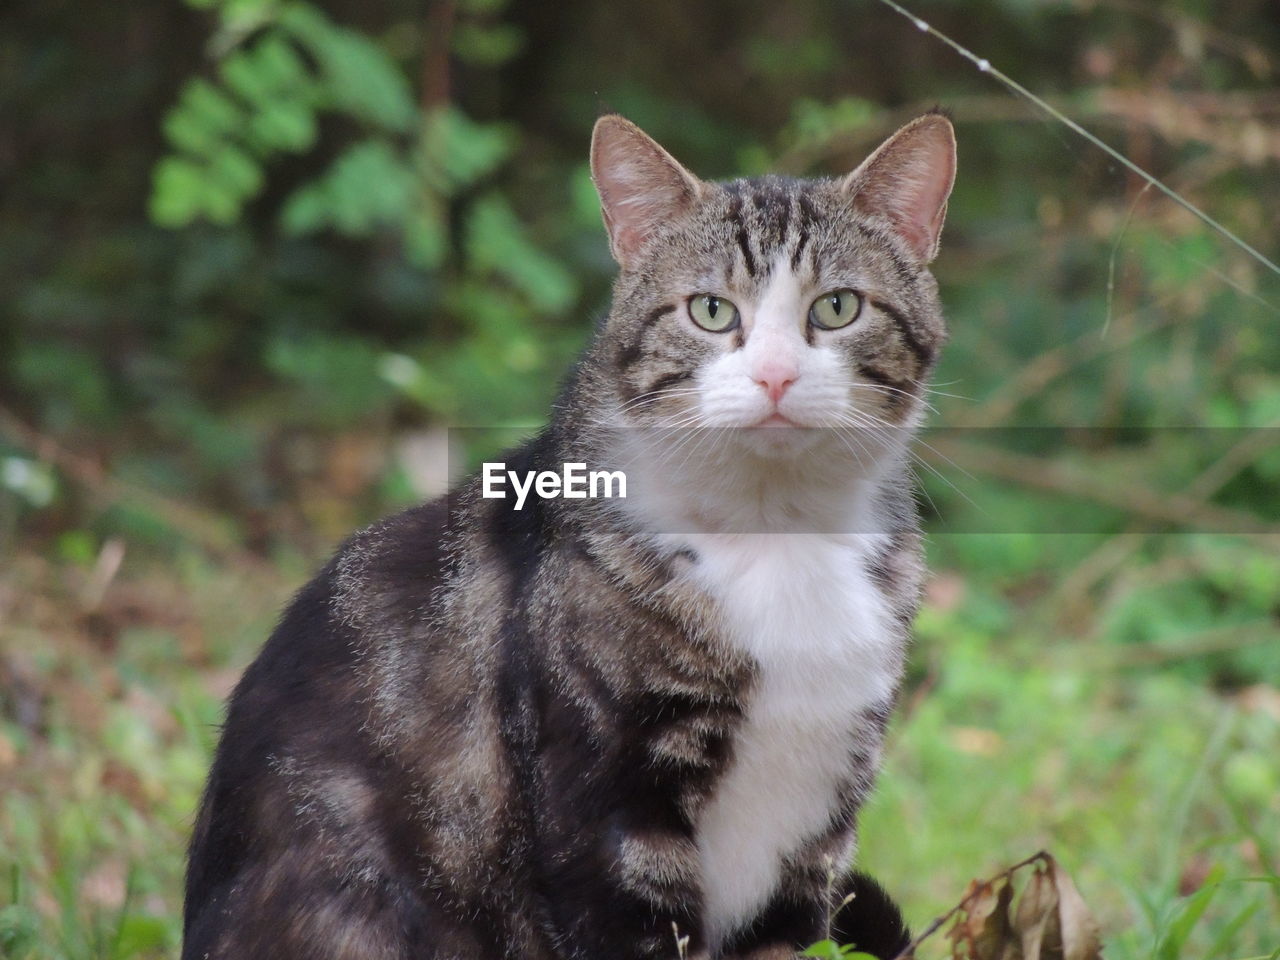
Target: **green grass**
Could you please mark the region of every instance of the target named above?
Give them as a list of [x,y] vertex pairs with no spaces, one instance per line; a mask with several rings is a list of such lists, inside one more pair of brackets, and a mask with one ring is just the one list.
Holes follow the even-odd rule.
[[[984,877],[1044,847],[1062,860],[1103,925],[1109,960],[1267,957],[1280,946],[1280,693],[1262,682],[1222,691],[1205,682],[1203,658],[1133,656],[1154,646],[1120,646],[1104,633],[1093,640],[1045,623],[1043,596],[1023,604],[974,588],[972,580],[934,592],[951,594],[922,613],[914,659],[918,687],[909,694],[893,731],[879,789],[863,819],[862,863],[902,897],[917,930],[958,901],[969,877]],[[1172,537],[1162,562],[1195,545]],[[1274,629],[1260,640],[1274,649],[1280,638]]]
[[[0,956],[54,958],[174,957],[180,942],[182,856],[220,721],[222,699],[269,629],[274,608],[288,596],[286,577],[274,583],[210,568],[189,556],[174,569],[148,571],[143,578],[115,583],[102,609],[87,613],[77,608],[81,575],[74,567],[53,568],[32,557],[5,572],[8,594],[21,597],[0,629],[0,661],[7,707],[0,729],[0,869],[6,906],[0,914]],[[27,713],[26,723],[15,722],[14,713]]]
[[[884,774],[863,821],[862,862],[900,898],[916,930],[959,900],[968,882],[1045,847],[1059,857],[1102,922],[1109,960],[1225,960],[1274,956],[1280,940],[1280,691],[1259,681],[1218,690],[1201,662],[1137,657],[1097,628],[1105,609],[1083,622],[1056,626],[1047,611],[1053,591],[1031,558],[1000,567],[1000,550],[1018,552],[1017,544],[989,544],[989,568],[962,579],[953,564],[975,544],[934,544],[938,577],[920,623],[910,685],[891,735]],[[264,637],[276,610],[305,575],[303,565],[290,563],[274,577],[212,566],[189,555],[163,569],[127,566],[97,610],[82,609],[84,568],[26,555],[5,568],[0,584],[0,957],[75,959],[175,956],[179,945],[183,851],[226,692]],[[941,934],[921,951],[921,958],[945,956]]]

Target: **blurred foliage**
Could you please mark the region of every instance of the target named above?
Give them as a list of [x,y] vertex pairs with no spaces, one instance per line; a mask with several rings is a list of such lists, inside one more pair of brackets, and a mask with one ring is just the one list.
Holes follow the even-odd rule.
[[[901,119],[937,101],[953,107],[961,131],[962,169],[940,270],[955,333],[938,380],[981,402],[977,411],[939,395],[940,423],[1258,427],[1280,419],[1275,339],[1264,335],[1278,313],[1263,270],[1082,143],[1009,96],[888,10],[875,3],[801,3],[782,12],[749,3],[727,19],[716,8],[661,4],[644,13],[580,3],[510,7],[497,0],[382,6],[271,0],[152,0],[119,13],[20,3],[8,17],[2,104],[15,121],[1,136],[0,173],[19,187],[0,200],[0,276],[9,306],[0,322],[0,399],[20,420],[143,490],[209,505],[256,551],[288,543],[324,544],[414,490],[402,461],[375,462],[390,440],[420,426],[535,421],[544,415],[556,381],[605,304],[611,272],[584,163],[588,125],[602,107],[627,112],[700,172],[836,172],[852,165]],[[936,1],[919,12],[1084,120],[1267,250],[1278,231],[1265,195],[1276,165],[1274,22],[1256,0],[1216,6],[1211,24],[1196,7],[988,0],[965,9]],[[57,478],[58,466],[7,431],[3,530],[51,533],[86,525],[101,537],[140,518]],[[1145,480],[1180,454],[1172,431],[1126,459],[1124,448],[1088,450],[1088,468]],[[1275,455],[1247,464],[1215,498],[1275,518],[1270,497],[1280,466]],[[305,501],[345,470],[344,496],[310,510]],[[163,520],[128,532],[170,543]],[[1012,518],[1019,498],[993,486]],[[1042,382],[1025,374],[1057,359]],[[930,490],[944,512],[956,498]],[[1044,498],[1022,497],[1032,517]]]
[[[916,925],[956,900],[963,882],[1042,843],[1069,852],[1083,891],[1104,890],[1109,957],[1231,957],[1274,950],[1280,894],[1237,878],[1277,874],[1280,549],[1273,530],[1280,510],[1280,282],[1262,266],[875,0],[648,4],[257,0],[142,0],[122,6],[12,0],[0,15],[0,726],[0,954],[30,956],[57,929],[56,957],[162,956],[174,952],[182,842],[227,684],[263,637],[272,608],[338,537],[439,485],[445,426],[535,425],[607,300],[612,272],[585,161],[590,124],[603,109],[625,112],[702,175],[842,173],[901,122],[939,102],[955,113],[961,170],[937,269],[953,332],[931,397],[944,430],[921,453],[935,570],[898,742],[867,824],[866,861],[907,899]],[[1272,256],[1280,249],[1280,25],[1270,0],[917,0],[914,11],[1086,125]],[[1090,429],[1055,442],[1042,427]]]

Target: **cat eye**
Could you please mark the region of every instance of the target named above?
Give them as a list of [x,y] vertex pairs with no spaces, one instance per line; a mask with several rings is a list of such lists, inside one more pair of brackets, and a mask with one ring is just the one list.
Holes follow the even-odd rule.
[[705,294],[692,297],[688,303],[688,311],[691,318],[697,325],[711,332],[726,332],[737,327],[740,319],[737,307],[725,298]]
[[828,330],[838,329],[849,325],[860,315],[863,302],[862,296],[854,290],[845,288],[824,293],[815,300],[809,309],[808,320],[815,327]]

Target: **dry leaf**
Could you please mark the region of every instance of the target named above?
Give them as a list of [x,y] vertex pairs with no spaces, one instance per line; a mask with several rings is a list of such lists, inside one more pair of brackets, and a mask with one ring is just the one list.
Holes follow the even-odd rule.
[[953,957],[959,960],[1021,960],[1021,950],[1018,936],[1013,931],[1009,913],[1013,897],[1013,889],[1010,880],[1006,879],[997,890],[994,882],[973,881],[959,908],[960,914],[948,934],[952,942]]
[[[914,955],[910,951],[955,917],[947,935],[951,943],[951,960],[1103,960],[1098,925],[1069,876],[1051,855],[1042,851],[987,881],[972,880],[960,904],[937,919],[898,959]],[[1014,896],[1013,875],[1034,863],[1036,868],[1022,891],[1011,917]]]
[[1071,879],[1056,861],[1049,858],[1058,895],[1060,928],[1062,936],[1063,960],[1101,960],[1102,956],[1098,925]]
[[1042,945],[1050,919],[1057,915],[1057,896],[1051,875],[1045,869],[1037,869],[1029,881],[1020,898],[1013,922],[1014,929],[1019,935],[1023,957],[1027,960],[1046,960],[1042,955]]
[[1013,888],[1010,880],[1006,879],[999,891],[993,908],[985,920],[974,941],[972,949],[974,960],[1023,960],[1020,939],[1014,931],[1010,915],[1010,908],[1013,897]]
[[1020,939],[1023,960],[1101,960],[1102,956],[1097,924],[1067,873],[1053,857],[1045,853],[1042,866],[1034,873],[1020,899],[1013,925]]
[[996,906],[996,896],[993,885],[976,880],[971,881],[959,908],[960,912],[948,935],[953,945],[953,955],[963,956],[959,948],[966,945],[972,950],[973,941],[980,931],[984,920]]

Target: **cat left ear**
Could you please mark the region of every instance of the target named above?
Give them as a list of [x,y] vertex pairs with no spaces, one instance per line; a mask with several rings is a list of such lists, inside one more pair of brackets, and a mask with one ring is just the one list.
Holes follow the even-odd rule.
[[601,201],[603,217],[610,239],[611,252],[623,269],[638,267],[641,248],[657,227],[687,212],[701,193],[702,183],[636,125],[618,115],[606,115],[597,121],[593,133],[590,156],[591,174]]
[[942,113],[930,113],[906,124],[842,181],[842,189],[852,197],[855,207],[861,212],[887,220],[921,263],[929,263],[936,256],[949,196],[954,183],[956,167],[956,147],[953,126]]

